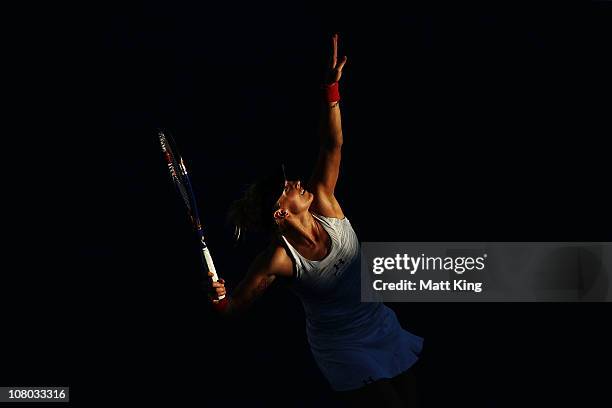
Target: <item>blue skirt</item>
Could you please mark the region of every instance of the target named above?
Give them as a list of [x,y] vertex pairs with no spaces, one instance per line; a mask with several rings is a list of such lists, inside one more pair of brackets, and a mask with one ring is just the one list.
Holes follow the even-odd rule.
[[334,390],[341,391],[356,389],[382,378],[392,378],[410,368],[417,360],[423,346],[423,339],[403,329],[400,325],[394,312],[383,304],[379,304],[374,318],[354,331],[334,333],[330,332],[322,333],[315,330],[307,330],[308,338],[314,358],[322,372],[329,382]]

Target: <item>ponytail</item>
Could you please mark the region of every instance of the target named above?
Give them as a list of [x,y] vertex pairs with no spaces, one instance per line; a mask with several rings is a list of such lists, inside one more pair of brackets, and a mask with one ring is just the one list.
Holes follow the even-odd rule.
[[273,217],[273,213],[276,209],[276,203],[284,187],[284,178],[277,175],[261,179],[255,183],[251,184],[244,193],[243,197],[233,202],[230,206],[228,213],[228,221],[235,227],[235,237],[237,241],[248,232],[264,232],[272,234],[276,231],[277,226]]

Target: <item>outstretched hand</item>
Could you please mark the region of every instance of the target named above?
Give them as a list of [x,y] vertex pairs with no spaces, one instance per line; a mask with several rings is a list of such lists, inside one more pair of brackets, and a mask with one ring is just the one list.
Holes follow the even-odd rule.
[[347,56],[343,56],[339,61],[338,58],[338,34],[334,34],[332,37],[332,55],[330,61],[329,69],[326,76],[326,83],[329,84],[339,81],[341,77],[343,68],[347,61]]

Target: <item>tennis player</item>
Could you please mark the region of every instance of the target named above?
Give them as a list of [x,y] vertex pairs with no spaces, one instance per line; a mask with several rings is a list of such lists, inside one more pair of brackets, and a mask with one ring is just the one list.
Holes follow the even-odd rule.
[[[299,180],[287,181],[283,172],[255,183],[246,191],[245,196],[231,205],[230,218],[240,231],[257,229],[270,231],[272,238],[269,247],[254,260],[246,276],[231,294],[227,295],[224,279],[211,283],[211,298],[215,309],[224,314],[229,315],[242,312],[276,280],[289,280],[292,289],[301,300],[305,311],[307,337],[316,362],[333,389],[351,406],[401,407],[416,406],[416,386],[414,374],[410,369],[417,360],[422,348],[423,339],[402,329],[394,312],[383,303],[360,303],[360,246],[357,236],[334,194],[339,172],[343,139],[341,124],[339,82],[348,57],[337,58],[338,34],[332,37],[333,51],[330,66],[323,88],[323,108],[319,156],[307,189]],[[222,295],[227,296],[222,300],[216,300]]]

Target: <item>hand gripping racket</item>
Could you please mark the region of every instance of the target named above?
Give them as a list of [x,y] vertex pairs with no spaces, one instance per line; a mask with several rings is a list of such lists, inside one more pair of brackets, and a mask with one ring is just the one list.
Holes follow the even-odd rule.
[[[216,272],[211,255],[204,238],[204,234],[200,220],[197,205],[187,170],[182,158],[179,154],[174,141],[171,136],[162,130],[157,131],[163,153],[170,173],[171,178],[175,185],[185,204],[191,222],[199,238],[202,258],[205,268],[213,274],[212,281],[216,282],[219,278]],[[223,294],[218,300],[225,298]]]

